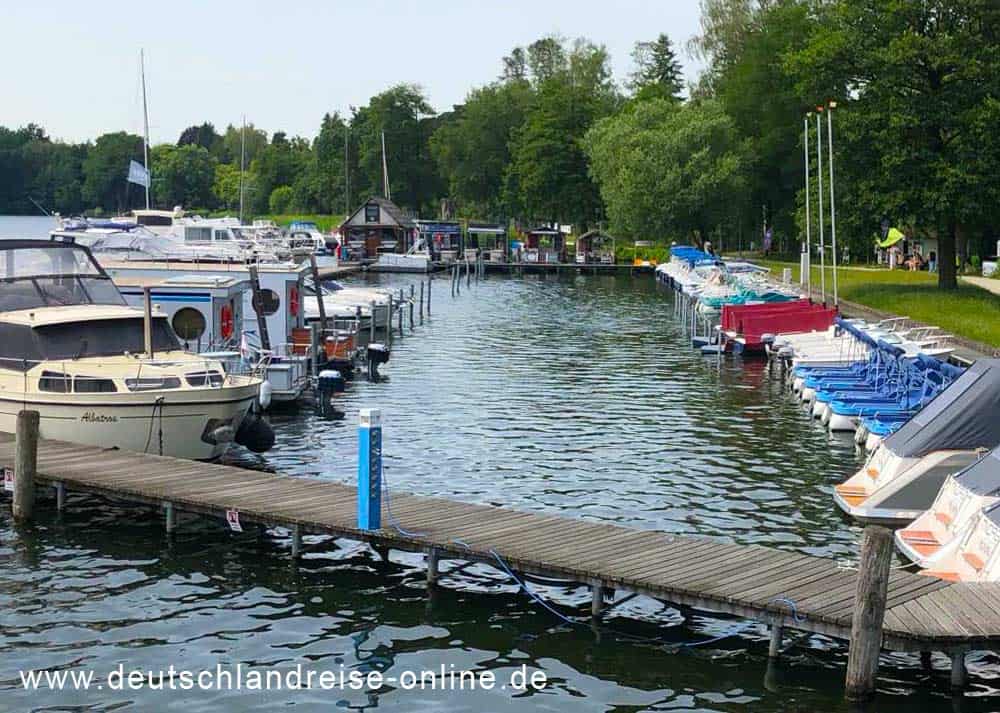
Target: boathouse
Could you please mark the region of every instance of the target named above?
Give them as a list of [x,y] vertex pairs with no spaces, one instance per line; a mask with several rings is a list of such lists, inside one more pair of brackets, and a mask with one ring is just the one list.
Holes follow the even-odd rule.
[[523,260],[527,262],[548,263],[558,263],[565,262],[566,249],[565,236],[560,230],[547,227],[540,227],[527,231],[525,245],[523,251]]
[[464,246],[461,223],[453,221],[440,221],[414,220],[419,237],[428,248],[432,255],[433,260],[447,263],[452,262],[463,256]]
[[576,243],[576,251],[575,262],[581,264],[615,264],[615,238],[602,231],[596,229],[587,232],[577,238]]
[[501,263],[507,262],[509,251],[509,242],[507,238],[507,227],[502,224],[476,223],[469,223],[466,231],[467,235],[466,246],[477,249],[487,262]]
[[356,256],[366,259],[374,259],[382,252],[404,253],[412,246],[417,227],[415,221],[390,200],[373,196],[355,210],[338,228],[352,256]]

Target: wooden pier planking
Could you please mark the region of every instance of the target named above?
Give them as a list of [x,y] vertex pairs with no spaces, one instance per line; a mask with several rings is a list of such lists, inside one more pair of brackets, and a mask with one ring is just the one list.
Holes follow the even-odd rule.
[[[171,502],[174,508],[224,519],[226,510],[237,509],[243,522],[299,528],[303,534],[328,534],[411,551],[434,551],[437,557],[496,563],[494,551],[516,570],[642,593],[676,604],[766,621],[779,620],[783,626],[843,638],[849,637],[857,578],[856,572],[838,569],[836,561],[753,545],[740,545],[704,538],[622,527],[618,525],[398,493],[389,500],[394,524],[383,501],[383,521],[391,524],[378,531],[359,531],[356,525],[356,488],[340,483],[246,470],[234,467],[44,440],[39,445],[37,482],[155,505]],[[1000,585],[950,583],[896,570],[890,575],[884,633],[886,647],[903,650],[937,650],[1000,649]],[[13,437],[0,434],[0,466],[12,468],[15,454]]]

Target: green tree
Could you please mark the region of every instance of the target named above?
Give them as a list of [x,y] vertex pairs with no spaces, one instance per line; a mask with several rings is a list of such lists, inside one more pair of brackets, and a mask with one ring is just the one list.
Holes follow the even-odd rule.
[[[526,219],[570,223],[582,228],[601,218],[602,206],[599,193],[589,174],[587,159],[581,144],[582,137],[596,119],[611,114],[619,105],[619,96],[611,78],[608,54],[604,48],[582,39],[575,41],[560,69],[552,69],[557,63],[547,62],[545,72],[538,73],[533,69],[537,89],[522,127],[516,131],[511,143],[511,162],[505,175],[505,199],[509,205],[515,205]],[[559,55],[550,49],[545,52],[546,58]]]
[[372,97],[367,106],[355,110],[351,123],[351,133],[356,142],[356,153],[359,172],[356,194],[359,198],[365,194],[383,195],[383,180],[382,136],[384,131],[387,164],[392,200],[402,206],[417,211],[422,209],[433,210],[440,193],[439,181],[434,163],[429,154],[428,141],[434,125],[427,117],[434,113],[419,88],[413,85],[400,84]]
[[1000,6],[989,0],[842,0],[824,7],[807,46],[789,57],[788,65],[798,79],[801,94],[839,99],[840,105],[835,116],[841,156],[850,157],[837,163],[842,177],[837,186],[848,186],[848,199],[861,193],[879,197],[879,206],[888,217],[913,216],[918,229],[935,232],[939,240],[939,286],[950,289],[957,287],[955,260],[959,236],[997,216],[1000,157],[993,147],[1000,83]]
[[[240,188],[241,184],[240,167],[235,164],[218,163],[215,167],[212,191],[215,198],[215,205],[230,211],[238,211],[240,207]],[[245,209],[250,209],[252,197],[255,193],[256,175],[250,170],[244,172],[242,179]]]
[[222,137],[222,161],[235,164],[238,168],[241,160],[241,149],[245,150],[245,164],[248,168],[268,145],[268,139],[267,132],[256,128],[252,123],[248,123],[245,128],[228,125]]
[[635,68],[630,76],[630,88],[636,93],[656,94],[660,96],[680,99],[684,88],[682,69],[669,36],[662,32],[654,41],[636,42],[632,54]]
[[280,215],[287,214],[291,208],[294,195],[291,186],[279,186],[272,191],[269,198],[269,208],[271,213]]
[[106,211],[124,211],[130,208],[144,204],[144,189],[140,186],[128,184],[126,180],[130,161],[135,160],[141,162],[143,158],[143,138],[123,131],[101,135],[90,148],[83,163],[84,182],[82,188],[82,199],[88,206],[102,209]]
[[745,175],[748,162],[746,145],[740,138],[733,122],[717,100],[706,100],[680,105],[667,99],[654,99],[632,105],[629,110],[597,122],[585,137],[584,144],[606,205],[612,229],[630,237],[642,239],[688,236],[701,243],[717,228],[728,226],[745,189]]
[[180,205],[189,208],[212,208],[216,205],[213,190],[217,162],[207,149],[197,144],[186,144],[178,147],[168,144],[153,147],[150,165],[154,168],[153,177],[153,194],[156,204],[165,207]]
[[252,166],[253,172],[257,176],[254,205],[257,212],[263,213],[268,211],[270,196],[275,189],[281,186],[291,187],[306,168],[311,158],[311,148],[308,141],[299,137],[288,138],[284,132],[276,132],[273,136],[270,144],[263,149],[253,162]]
[[459,204],[460,208],[467,207],[470,213],[480,218],[490,216],[497,220],[512,213],[511,208],[503,203],[504,174],[511,160],[511,141],[524,122],[528,110],[533,100],[533,93],[528,82],[522,79],[496,83],[471,91],[462,107],[457,108],[452,120],[444,123],[431,137],[430,148],[442,175],[447,178],[449,195]]
[[325,213],[353,210],[353,206],[346,206],[346,190],[345,143],[348,139],[349,126],[339,113],[328,114],[323,117],[318,135],[313,144],[315,160],[310,167],[309,178],[315,185],[312,190],[317,209]]
[[231,158],[225,155],[225,148],[222,136],[217,133],[213,124],[205,121],[203,124],[189,127],[182,132],[176,146],[195,145],[203,147],[219,160],[231,160]]

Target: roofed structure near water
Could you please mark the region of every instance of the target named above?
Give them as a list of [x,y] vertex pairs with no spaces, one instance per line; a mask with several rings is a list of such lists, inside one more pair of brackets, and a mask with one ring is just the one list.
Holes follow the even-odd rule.
[[385,198],[372,196],[347,217],[338,229],[346,242],[352,249],[364,251],[364,257],[373,258],[380,252],[406,252],[410,245],[416,226],[415,221],[393,202]]

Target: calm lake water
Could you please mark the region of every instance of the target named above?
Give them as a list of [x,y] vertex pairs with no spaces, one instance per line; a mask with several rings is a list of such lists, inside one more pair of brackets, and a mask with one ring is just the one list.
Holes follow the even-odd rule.
[[[34,526],[15,530],[6,500],[0,513],[0,710],[110,710],[269,711],[285,706],[461,711],[505,710],[594,711],[674,710],[731,711],[841,710],[846,646],[820,636],[804,638],[769,672],[763,627],[681,612],[641,597],[613,613],[599,638],[587,627],[568,627],[519,592],[497,570],[477,565],[449,578],[428,603],[421,558],[395,552],[387,565],[359,543],[306,538],[318,548],[293,567],[282,533],[232,535],[219,523],[188,516],[170,541],[156,512],[76,495],[62,518],[44,501]],[[357,409],[379,406],[384,414],[385,475],[392,489],[768,546],[837,558],[856,559],[859,532],[838,515],[830,491],[858,462],[850,439],[834,439],[807,418],[758,362],[703,359],[694,353],[671,318],[670,300],[649,277],[553,277],[491,278],[451,298],[446,277],[435,281],[432,318],[397,340],[382,383],[354,382],[342,399],[344,421],[321,420],[308,406],[272,415],[278,446],[262,457],[236,451],[227,460],[246,466],[345,482],[355,480]],[[171,691],[24,692],[18,669],[116,670],[214,669],[217,664],[398,673],[445,667],[494,670],[499,680],[523,664],[546,673],[550,684],[541,692],[352,691],[192,692]],[[964,700],[953,701],[947,689],[947,658],[937,657],[937,673],[929,679],[914,656],[893,655],[883,663],[875,711],[995,710],[1000,690],[996,657],[970,658],[973,687]],[[44,236],[48,220],[0,218],[0,237]],[[547,585],[536,590],[559,605],[590,603],[585,588]],[[741,633],[706,646],[695,645],[736,628]],[[408,288],[411,278],[394,276],[381,283]],[[625,634],[661,641],[638,643]]]

